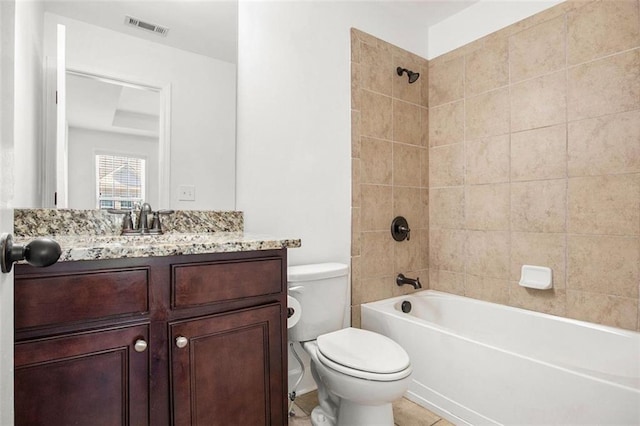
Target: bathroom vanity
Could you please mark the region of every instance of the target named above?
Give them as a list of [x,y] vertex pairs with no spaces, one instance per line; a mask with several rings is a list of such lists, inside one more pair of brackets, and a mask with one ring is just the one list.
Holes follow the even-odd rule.
[[[228,236],[222,245],[205,244],[197,234],[192,242],[139,245],[148,257],[117,257],[117,243],[102,243],[101,250],[74,247],[63,251],[62,260],[49,268],[36,268],[22,264],[15,265],[15,392],[16,424],[145,425],[230,425],[281,425],[287,422],[286,307],[286,249],[299,246],[299,240],[234,240]],[[87,257],[112,257],[107,259],[72,261],[83,253]],[[134,249],[120,246],[122,254],[138,256]],[[174,253],[179,255],[163,255],[163,250]]]

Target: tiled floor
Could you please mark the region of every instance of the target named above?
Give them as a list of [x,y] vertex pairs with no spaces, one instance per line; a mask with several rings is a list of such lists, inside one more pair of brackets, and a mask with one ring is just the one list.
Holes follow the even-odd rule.
[[[394,419],[396,426],[453,426],[453,424],[424,408],[404,398],[393,404]],[[295,416],[289,418],[289,426],[311,426],[310,418],[309,416],[311,411],[317,404],[317,393],[314,391],[297,397],[293,406]]]

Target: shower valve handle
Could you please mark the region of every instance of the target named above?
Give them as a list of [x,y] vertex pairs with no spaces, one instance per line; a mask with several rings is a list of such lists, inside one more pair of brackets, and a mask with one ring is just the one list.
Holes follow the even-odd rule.
[[401,226],[398,228],[400,232],[405,233],[406,233],[406,238],[408,242],[410,239],[410,229],[407,227]]
[[402,241],[406,239],[408,242],[410,239],[410,229],[407,221],[403,216],[398,216],[393,219],[391,226],[391,232],[392,236],[395,241]]

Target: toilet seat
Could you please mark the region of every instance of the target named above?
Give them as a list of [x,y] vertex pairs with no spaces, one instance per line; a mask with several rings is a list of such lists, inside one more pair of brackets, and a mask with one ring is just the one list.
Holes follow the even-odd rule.
[[347,375],[368,380],[383,381],[391,381],[400,380],[408,376],[411,372],[409,356],[403,348],[395,342],[387,337],[370,331],[353,328],[347,328],[319,336],[317,340],[317,353],[319,361],[327,367]]

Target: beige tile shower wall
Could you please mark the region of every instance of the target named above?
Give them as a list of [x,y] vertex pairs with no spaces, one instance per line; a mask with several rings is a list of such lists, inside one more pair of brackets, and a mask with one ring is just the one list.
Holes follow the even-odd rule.
[[[411,277],[419,276],[424,287],[428,287],[428,233],[429,225],[428,202],[428,64],[426,60],[353,28],[351,32],[352,118],[352,299],[352,325],[360,325],[360,304],[391,297],[411,291],[411,287],[398,288],[395,283],[395,277],[399,272]],[[411,230],[410,241],[396,242],[391,238],[390,227],[392,219],[400,214],[408,220]],[[406,74],[400,77],[395,73],[398,66],[420,73],[420,79],[409,85]]]
[[[431,288],[514,306],[639,331],[640,240],[640,3],[636,0],[568,1],[429,62],[430,284]],[[522,264],[545,265],[553,269],[554,290],[546,291],[527,290],[517,285]]]

